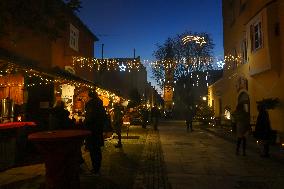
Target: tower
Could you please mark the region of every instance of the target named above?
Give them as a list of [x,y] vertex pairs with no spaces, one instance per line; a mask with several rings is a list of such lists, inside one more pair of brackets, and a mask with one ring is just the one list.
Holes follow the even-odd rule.
[[169,111],[168,112],[172,111],[173,107],[173,95],[174,73],[175,67],[173,61],[174,60],[166,60],[165,63],[165,75],[164,92],[164,107],[165,111]]

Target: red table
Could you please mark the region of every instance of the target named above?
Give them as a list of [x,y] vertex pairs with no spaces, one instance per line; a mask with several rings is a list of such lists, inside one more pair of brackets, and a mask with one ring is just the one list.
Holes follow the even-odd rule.
[[7,122],[9,123],[4,123],[0,124],[0,130],[8,129],[19,128],[25,126],[30,126],[34,127],[37,125],[33,122]]
[[90,131],[82,130],[55,130],[53,131],[38,132],[29,135],[28,139],[34,142],[40,151],[43,155],[45,163],[46,171],[46,188],[49,189],[79,189],[80,187],[79,173],[80,163],[80,149],[83,139],[92,133]]

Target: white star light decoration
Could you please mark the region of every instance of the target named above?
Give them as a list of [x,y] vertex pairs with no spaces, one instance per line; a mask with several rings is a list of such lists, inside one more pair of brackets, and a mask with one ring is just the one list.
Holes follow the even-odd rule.
[[126,71],[126,66],[122,63],[123,64],[119,66],[121,72],[122,71]]

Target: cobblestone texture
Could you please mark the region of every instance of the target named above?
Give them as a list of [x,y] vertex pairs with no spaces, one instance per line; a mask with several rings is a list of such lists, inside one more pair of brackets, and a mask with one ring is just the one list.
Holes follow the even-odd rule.
[[136,178],[135,183],[133,188],[136,189],[168,189],[171,187],[170,186],[167,179],[164,162],[159,133],[152,130],[148,132],[148,134],[146,142],[143,153],[141,158],[140,165],[138,169],[139,170]]

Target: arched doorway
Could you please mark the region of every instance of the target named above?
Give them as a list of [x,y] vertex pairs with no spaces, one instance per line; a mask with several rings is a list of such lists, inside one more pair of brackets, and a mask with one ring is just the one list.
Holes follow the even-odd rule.
[[241,92],[238,97],[238,104],[243,104],[245,109],[249,114],[250,112],[250,102],[249,95],[245,92]]

